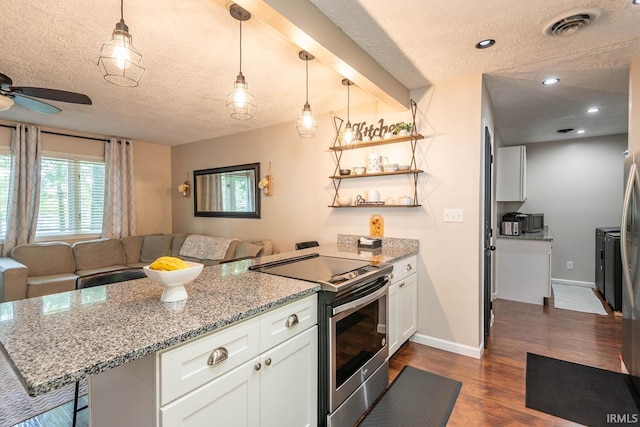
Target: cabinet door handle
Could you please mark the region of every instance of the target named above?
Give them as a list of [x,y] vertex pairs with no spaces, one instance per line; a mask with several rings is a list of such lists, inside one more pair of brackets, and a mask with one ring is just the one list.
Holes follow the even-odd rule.
[[218,364],[222,362],[228,358],[228,353],[227,349],[223,347],[219,347],[214,350],[210,355],[208,359],[207,364],[211,366]]
[[260,363],[257,363],[254,365],[254,369],[257,371],[259,371],[261,368],[262,367]]
[[404,287],[405,286],[405,282],[403,282],[399,284],[399,287]]
[[288,328],[290,328],[298,324],[299,322],[298,316],[295,314],[291,314],[287,319],[285,325]]
[[265,365],[270,366],[272,362],[272,359],[271,358],[267,358],[265,361]]
[[413,268],[411,264],[407,264],[406,270],[409,271],[411,271]]

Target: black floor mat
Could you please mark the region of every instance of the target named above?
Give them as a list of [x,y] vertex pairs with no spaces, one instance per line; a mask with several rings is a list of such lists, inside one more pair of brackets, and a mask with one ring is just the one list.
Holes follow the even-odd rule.
[[640,412],[637,405],[638,395],[632,386],[630,376],[620,373],[587,366],[530,353],[527,353],[526,382],[526,407],[592,427],[619,425],[640,425]]
[[415,368],[409,366],[405,366],[380,399],[363,419],[358,427],[387,427],[391,426],[414,427],[425,427],[446,426],[448,420],[462,385],[460,382]]

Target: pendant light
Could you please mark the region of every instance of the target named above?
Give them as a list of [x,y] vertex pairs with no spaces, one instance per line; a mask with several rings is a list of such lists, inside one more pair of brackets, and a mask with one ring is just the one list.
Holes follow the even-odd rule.
[[243,120],[250,119],[254,114],[257,104],[254,96],[248,90],[248,86],[242,72],[242,22],[250,19],[252,14],[235,3],[230,5],[230,13],[233,18],[239,21],[240,25],[240,71],[234,84],[234,88],[227,97],[227,101],[226,105],[232,117],[238,119]]
[[304,50],[299,51],[299,58],[305,61],[306,65],[306,101],[302,111],[302,113],[297,122],[297,129],[300,137],[305,138],[314,138],[317,130],[317,123],[313,116],[308,100],[308,62],[316,57]]
[[354,142],[355,137],[350,121],[350,86],[354,84],[354,83],[346,78],[342,80],[342,84],[347,86],[347,95],[348,93],[347,102],[347,121],[342,139],[345,144],[350,144]]
[[116,24],[112,34],[112,39],[107,43],[103,44],[98,62],[98,66],[102,72],[104,78],[109,82],[118,86],[131,87],[138,86],[139,81],[145,71],[141,54],[132,46],[132,37],[128,31],[128,27],[125,23],[123,17],[123,0],[121,0],[121,20]]

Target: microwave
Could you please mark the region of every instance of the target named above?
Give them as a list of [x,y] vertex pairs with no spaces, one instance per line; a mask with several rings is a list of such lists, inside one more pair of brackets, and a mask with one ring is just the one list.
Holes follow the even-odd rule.
[[521,231],[521,232],[526,233],[531,233],[542,232],[544,229],[544,214],[540,213],[534,213],[532,214],[524,214],[525,216]]

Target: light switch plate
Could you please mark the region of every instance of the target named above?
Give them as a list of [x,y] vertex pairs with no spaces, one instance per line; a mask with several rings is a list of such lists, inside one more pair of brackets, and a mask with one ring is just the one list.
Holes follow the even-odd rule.
[[464,222],[463,217],[463,209],[444,209],[444,222],[451,222],[460,223]]

